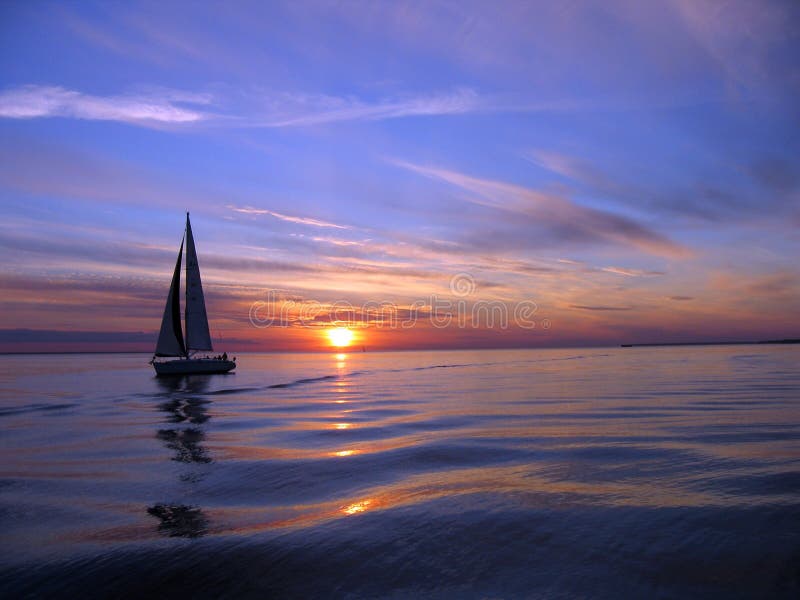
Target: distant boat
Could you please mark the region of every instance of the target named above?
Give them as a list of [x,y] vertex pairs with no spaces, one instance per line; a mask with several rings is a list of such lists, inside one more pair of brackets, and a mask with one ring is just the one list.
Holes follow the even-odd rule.
[[[227,354],[217,357],[196,357],[197,351],[213,351],[198,263],[188,212],[187,211],[186,228],[177,259],[166,303],[154,356],[151,363],[158,375],[174,375],[226,373],[234,369],[236,365],[235,360],[227,360]],[[186,245],[186,269],[185,320],[185,338],[181,327],[180,310],[180,291],[181,269],[184,241]],[[178,357],[178,360],[157,361],[155,358]]]

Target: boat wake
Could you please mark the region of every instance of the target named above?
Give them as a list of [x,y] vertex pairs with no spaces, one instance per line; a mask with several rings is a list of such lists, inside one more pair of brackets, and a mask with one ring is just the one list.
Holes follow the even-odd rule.
[[342,378],[344,376],[334,375],[327,375],[313,378],[304,378],[296,380],[292,382],[273,384],[265,387],[264,389],[275,389],[295,387],[297,386]]

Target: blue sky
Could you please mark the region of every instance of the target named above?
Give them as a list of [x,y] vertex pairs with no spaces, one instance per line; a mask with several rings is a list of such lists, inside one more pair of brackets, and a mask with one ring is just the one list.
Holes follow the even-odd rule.
[[800,158],[800,8],[793,2],[673,2],[461,2],[5,3],[0,10],[0,226],[3,348],[19,347],[27,329],[41,330],[25,347],[41,349],[68,339],[78,345],[115,332],[156,332],[186,209],[191,211],[212,321],[219,336],[245,348],[313,348],[315,337],[300,327],[253,330],[247,309],[273,289],[309,303],[387,301],[403,307],[432,294],[448,294],[452,276],[468,272],[477,284],[471,300],[534,301],[548,329],[441,331],[421,326],[409,332],[364,330],[364,340],[377,347],[540,345],[800,336],[798,250]]

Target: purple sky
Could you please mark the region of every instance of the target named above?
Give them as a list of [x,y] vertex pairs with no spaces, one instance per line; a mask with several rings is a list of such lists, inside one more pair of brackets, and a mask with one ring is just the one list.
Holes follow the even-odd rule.
[[[675,1],[643,2],[377,2],[83,3],[5,2],[0,8],[0,287],[0,350],[152,349],[183,228],[184,212],[190,209],[215,340],[239,349],[317,349],[336,306],[390,303],[402,312],[421,305],[415,327],[380,327],[363,311],[347,316],[361,344],[382,348],[568,345],[800,337],[800,62],[800,6],[797,2]],[[520,302],[535,303],[535,327],[497,328],[478,322],[438,329],[427,319],[431,297],[518,306]],[[253,328],[249,315],[256,301],[276,313],[288,300],[293,303],[284,327]],[[458,274],[470,275],[468,296],[455,296],[449,283]],[[298,321],[310,305],[316,318]]]

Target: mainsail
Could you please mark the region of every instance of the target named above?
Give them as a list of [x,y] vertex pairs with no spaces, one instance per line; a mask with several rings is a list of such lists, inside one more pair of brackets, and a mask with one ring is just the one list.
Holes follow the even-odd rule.
[[213,350],[209,329],[207,316],[202,287],[199,267],[188,213],[187,212],[186,235],[186,287],[185,310],[186,350]]
[[186,352],[181,328],[179,299],[180,293],[181,262],[183,250],[183,240],[182,240],[164,312],[160,331],[155,352],[156,356],[185,356]]

